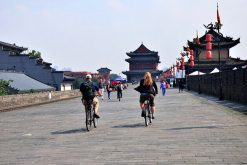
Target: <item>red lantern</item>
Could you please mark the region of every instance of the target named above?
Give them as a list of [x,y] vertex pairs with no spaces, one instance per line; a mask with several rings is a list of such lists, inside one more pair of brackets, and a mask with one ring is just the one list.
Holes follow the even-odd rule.
[[206,50],[210,50],[211,52],[212,48],[212,43],[208,42],[206,44]]
[[181,61],[182,69],[183,70],[185,70],[184,61],[184,59],[183,56],[181,60],[183,61]]
[[192,54],[190,57],[190,61],[194,61],[194,56]]
[[208,50],[206,52],[206,57],[207,59],[211,59],[212,57],[212,52]]
[[206,34],[206,42],[212,42],[212,35],[210,34]]
[[206,53],[206,57],[207,59],[211,59],[212,57],[212,51],[211,53],[212,47],[212,42],[211,44],[212,40],[212,35],[211,34],[207,34],[206,37],[206,43],[207,41],[206,46],[206,51],[207,49]]
[[194,61],[190,61],[190,66],[193,67],[194,67]]
[[190,55],[194,55],[194,52],[191,48],[190,53]]

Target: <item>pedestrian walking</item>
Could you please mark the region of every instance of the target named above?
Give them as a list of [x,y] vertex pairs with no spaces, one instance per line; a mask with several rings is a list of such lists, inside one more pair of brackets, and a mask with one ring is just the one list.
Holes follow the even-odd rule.
[[117,98],[122,98],[123,85],[121,83],[117,85]]
[[99,90],[101,94],[101,100],[104,100],[104,82],[102,78],[101,77],[99,84]]
[[111,93],[112,89],[110,85],[110,82],[108,82],[106,86],[106,88],[108,96],[108,100],[110,100]]
[[162,89],[162,95],[165,96],[166,90],[166,83],[163,79],[160,85],[160,89]]

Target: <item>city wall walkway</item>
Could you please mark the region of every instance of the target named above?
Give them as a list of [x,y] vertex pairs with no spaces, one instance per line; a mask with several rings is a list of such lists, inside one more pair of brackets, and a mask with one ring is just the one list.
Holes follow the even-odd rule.
[[138,102],[139,96],[137,92],[133,90],[133,86],[130,85],[128,89],[123,91],[123,99],[119,103],[116,98],[116,93],[113,92],[111,101],[105,100],[100,102],[100,110],[101,118],[97,129],[87,132],[85,126],[85,117],[84,110],[80,102],[80,98],[25,108],[14,111],[0,113],[0,164],[64,164],[68,165],[81,164],[104,164],[108,165],[123,164],[176,164],[206,164],[247,164],[247,115],[233,110],[233,108],[237,109],[246,110],[245,106],[237,105],[227,102],[218,102],[216,98],[205,96],[199,96],[195,93],[189,92],[178,93],[178,89],[167,89],[167,95],[163,97],[160,91],[155,101],[158,110],[156,114],[156,118],[151,126],[144,127],[144,119],[140,117],[141,113]]

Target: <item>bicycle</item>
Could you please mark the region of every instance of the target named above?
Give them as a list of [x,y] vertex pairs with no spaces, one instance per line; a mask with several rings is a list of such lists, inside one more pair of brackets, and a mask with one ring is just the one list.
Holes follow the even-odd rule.
[[98,123],[98,119],[95,116],[95,112],[93,104],[93,100],[89,100],[84,104],[86,104],[85,107],[86,119],[85,124],[86,122],[86,127],[87,131],[93,130],[92,129],[94,125],[94,128],[96,128]]
[[146,99],[144,103],[144,114],[145,126],[147,126],[152,123],[153,112],[152,114],[150,104],[149,102],[149,99]]

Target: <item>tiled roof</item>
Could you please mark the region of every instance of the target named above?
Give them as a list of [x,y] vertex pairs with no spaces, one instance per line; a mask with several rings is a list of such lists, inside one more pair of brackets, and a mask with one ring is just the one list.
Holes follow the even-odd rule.
[[4,46],[7,47],[12,48],[23,51],[28,49],[26,48],[17,46],[14,44],[12,44],[0,41],[0,46]]
[[38,81],[24,74],[25,73],[18,72],[0,71],[0,79],[5,80],[12,80],[12,82],[10,82],[10,87],[16,89],[21,92],[33,90],[34,91],[43,91],[56,90],[53,87],[49,86]]
[[140,48],[138,48],[132,53],[152,53],[152,51],[151,51],[147,48],[146,47],[144,44],[142,44],[138,47]]

